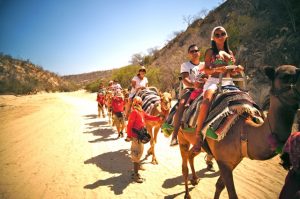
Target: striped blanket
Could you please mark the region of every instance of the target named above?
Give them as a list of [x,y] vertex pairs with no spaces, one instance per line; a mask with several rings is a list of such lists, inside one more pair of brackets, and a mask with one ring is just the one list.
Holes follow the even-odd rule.
[[159,105],[160,103],[160,97],[157,92],[151,90],[145,89],[144,89],[137,92],[136,95],[142,98],[143,104],[142,103],[142,108],[146,113],[150,114],[152,110],[154,107]]
[[[202,130],[203,136],[208,136],[218,141],[224,138],[230,128],[241,116],[246,117],[251,117],[251,120],[256,123],[261,124],[263,121],[261,114],[260,109],[256,104],[251,98],[248,93],[240,90],[233,86],[226,86],[222,88],[222,92],[217,94],[212,103],[207,117]],[[195,129],[201,101],[203,96],[199,96],[199,97],[195,99],[189,107],[189,108],[185,110],[182,120],[185,130],[188,131],[194,132]]]

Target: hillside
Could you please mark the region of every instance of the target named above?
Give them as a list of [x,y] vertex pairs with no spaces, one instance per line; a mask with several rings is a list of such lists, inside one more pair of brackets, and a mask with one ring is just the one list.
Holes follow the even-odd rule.
[[13,58],[11,56],[0,54],[0,94],[31,94],[36,93],[40,91],[54,92],[55,91],[70,91],[76,89],[75,85],[68,82],[68,81],[64,80],[57,75],[51,72],[43,70],[43,68],[34,64],[27,60],[27,61],[22,60]]
[[71,75],[62,76],[62,78],[68,81],[72,82],[81,87],[83,87],[90,83],[97,81],[100,79],[106,79],[106,78],[111,76],[113,70],[108,70],[104,71],[98,71],[86,73],[81,74]]
[[249,77],[248,88],[255,101],[261,105],[264,101],[268,93],[268,81],[264,76],[262,68],[267,65],[275,67],[282,64],[292,64],[299,67],[300,59],[300,39],[299,35],[300,25],[300,1],[296,0],[228,0],[217,8],[213,10],[203,19],[199,19],[189,26],[186,31],[178,35],[163,48],[159,52],[156,60],[151,64],[150,68],[160,68],[163,84],[165,88],[172,88],[173,84],[178,81],[179,70],[180,66],[186,59],[186,51],[189,45],[195,43],[201,48],[202,58],[206,49],[210,47],[210,36],[212,28],[219,25],[224,26],[229,35],[229,43],[231,48],[235,54],[237,59],[237,63],[244,66]]
[[[212,28],[219,25],[224,26],[229,35],[229,44],[237,59],[237,64],[244,65],[248,79],[248,88],[255,101],[260,105],[264,103],[269,91],[269,83],[262,70],[267,65],[275,67],[282,64],[291,64],[299,67],[300,59],[300,39],[299,35],[300,31],[300,0],[228,0],[208,13],[205,17],[196,20],[184,31],[180,33],[166,45],[153,55],[146,55],[141,63],[148,67],[147,76],[151,86],[155,86],[162,90],[171,90],[177,88],[180,65],[186,61],[187,49],[190,44],[197,44],[201,49],[202,54],[201,59],[203,60],[205,50],[210,47],[210,36]],[[14,92],[21,93],[18,89],[20,83],[24,88],[24,93],[34,90],[68,90],[72,84],[66,82],[71,82],[82,88],[88,85],[96,86],[99,80],[107,81],[112,79],[116,79],[121,83],[123,87],[128,87],[131,79],[136,71],[135,66],[131,65],[112,70],[94,72],[60,77],[50,72],[43,73],[42,71],[38,72],[41,68],[35,66],[29,62],[18,60],[13,61],[9,60],[3,62],[1,57],[0,74],[0,92]],[[33,74],[27,74],[26,70],[33,71]],[[32,75],[35,73],[39,75]]]

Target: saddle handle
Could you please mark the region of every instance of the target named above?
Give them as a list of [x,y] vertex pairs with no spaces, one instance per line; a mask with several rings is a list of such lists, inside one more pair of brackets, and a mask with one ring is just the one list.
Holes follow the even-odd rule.
[[[240,78],[231,78],[233,77],[227,78],[228,77],[224,78],[223,79],[223,75],[221,72],[219,75],[219,81],[218,88],[218,92],[221,92],[222,90],[222,81],[224,80],[228,80],[230,79],[235,82],[242,82],[243,84],[243,90],[246,90],[247,86],[247,78],[243,70],[238,72],[240,73],[242,77]],[[227,65],[229,66],[225,66],[227,70],[233,70],[239,67],[235,65]]]

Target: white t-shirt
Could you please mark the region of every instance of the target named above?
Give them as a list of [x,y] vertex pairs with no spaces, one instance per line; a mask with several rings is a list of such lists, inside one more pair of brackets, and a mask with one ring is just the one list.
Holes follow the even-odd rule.
[[[180,73],[188,72],[189,73],[189,77],[192,82],[194,82],[196,77],[199,73],[199,70],[204,68],[204,62],[200,62],[199,65],[195,65],[193,64],[189,61],[184,63],[181,65],[181,67]],[[191,87],[184,84],[184,83],[183,81],[183,86],[184,90],[186,88],[191,88]]]
[[132,88],[131,90],[130,97],[131,97],[135,94],[137,89],[141,87],[146,87],[148,83],[148,81],[147,77],[145,77],[141,80],[138,76],[134,76],[132,80],[133,81],[137,82],[136,83],[135,88]]

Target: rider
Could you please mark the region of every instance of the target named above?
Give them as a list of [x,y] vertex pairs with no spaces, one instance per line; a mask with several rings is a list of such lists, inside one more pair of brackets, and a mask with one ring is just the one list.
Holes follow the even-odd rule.
[[112,88],[114,92],[115,95],[118,90],[122,90],[122,88],[120,84],[119,84],[117,80],[113,80]]
[[138,74],[132,78],[131,83],[131,90],[129,94],[129,99],[127,104],[125,108],[125,113],[127,119],[128,117],[128,116],[132,101],[133,97],[134,97],[138,90],[147,88],[148,86],[148,81],[147,77],[145,77],[146,72],[146,68],[143,66],[140,67],[142,68],[139,68]]
[[[232,52],[229,48],[228,43],[228,35],[224,27],[220,26],[216,26],[212,31],[211,36],[211,48],[207,49],[205,53],[205,61],[204,72],[210,76],[206,82],[204,86],[204,96],[200,106],[200,111],[197,119],[196,136],[195,145],[193,146],[193,150],[195,153],[199,153],[202,145],[201,130],[203,128],[203,124],[207,116],[208,111],[213,97],[218,87],[217,85],[219,82],[219,75],[222,74],[223,76],[230,77],[231,74],[235,74],[243,70],[243,66],[239,66],[232,71],[228,70],[226,66],[235,64],[235,58]],[[227,85],[234,85],[233,81],[229,79],[225,80],[227,81],[222,81],[222,86]]]
[[199,70],[203,67],[200,63],[200,52],[197,45],[193,44],[188,47],[188,56],[190,60],[190,61],[186,62],[181,65],[181,70],[180,70],[182,78],[183,87],[184,89],[176,112],[174,118],[174,130],[173,132],[171,141],[170,146],[174,146],[178,144],[177,136],[180,126],[180,120],[182,117],[186,102],[194,88],[195,73],[199,73]]
[[128,136],[131,140],[131,159],[133,163],[134,170],[133,179],[136,182],[141,183],[145,180],[139,175],[138,170],[145,170],[143,169],[145,168],[141,167],[140,160],[143,153],[144,148],[144,144],[137,139],[137,135],[133,130],[133,129],[140,130],[145,127],[145,120],[154,121],[158,121],[162,119],[161,116],[153,116],[148,114],[143,111],[142,106],[142,101],[141,97],[137,96],[135,96],[133,100],[132,106],[132,110],[129,116],[127,127],[127,130]]
[[108,88],[107,86],[106,90],[109,91],[113,92],[114,88],[113,87],[113,82],[111,79],[108,84]]

